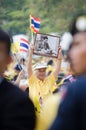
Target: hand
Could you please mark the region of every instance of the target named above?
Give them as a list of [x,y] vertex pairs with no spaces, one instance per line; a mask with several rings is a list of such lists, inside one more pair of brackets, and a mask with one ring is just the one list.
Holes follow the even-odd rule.
[[58,56],[57,61],[54,72],[53,72],[55,77],[56,79],[60,71],[61,66],[62,54],[62,50],[60,45],[58,51]]
[[20,80],[23,79],[24,75],[24,70],[22,70],[19,74],[17,79],[14,83],[14,84],[19,86]]
[[59,46],[58,53],[58,58],[56,59],[61,60],[62,60],[62,51],[61,46]]
[[25,74],[24,70],[20,70],[22,71],[20,72],[18,78],[21,79],[24,77],[24,72]]
[[31,44],[30,47],[30,54],[33,54],[34,48],[34,44]]

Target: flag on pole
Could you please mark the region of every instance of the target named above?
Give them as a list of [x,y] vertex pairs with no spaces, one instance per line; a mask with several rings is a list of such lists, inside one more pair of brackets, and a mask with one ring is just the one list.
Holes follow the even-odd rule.
[[30,16],[30,27],[31,31],[35,33],[39,32],[41,21],[40,19],[35,17],[31,15]]
[[28,40],[24,38],[21,38],[20,41],[20,52],[26,52],[27,53],[29,49],[29,44],[30,44]]

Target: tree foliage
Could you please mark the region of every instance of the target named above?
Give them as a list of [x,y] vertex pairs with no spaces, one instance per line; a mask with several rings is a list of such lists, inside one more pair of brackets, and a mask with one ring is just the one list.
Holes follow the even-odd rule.
[[30,31],[29,26],[30,24],[29,19],[29,15],[32,14],[38,17],[42,20],[41,27],[40,31],[46,33],[55,32],[59,32],[61,34],[69,29],[68,28],[68,27],[73,16],[78,10],[82,10],[86,11],[86,4],[85,0],[36,0],[38,1],[34,0],[0,0],[0,26],[1,28],[9,30],[12,34],[27,33]]

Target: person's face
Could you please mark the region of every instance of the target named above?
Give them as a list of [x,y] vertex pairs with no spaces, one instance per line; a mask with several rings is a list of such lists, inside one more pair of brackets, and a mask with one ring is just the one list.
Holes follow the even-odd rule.
[[43,81],[45,79],[46,75],[46,68],[43,68],[35,70],[35,76],[39,79]]
[[44,42],[47,42],[48,40],[49,39],[44,39]]
[[74,35],[74,38],[72,46],[69,52],[69,55],[71,63],[72,68],[76,75],[81,75],[86,74],[86,32],[81,32],[83,33],[78,33]]
[[10,63],[11,59],[11,58],[7,51],[7,47],[5,43],[0,42],[0,74],[4,72],[5,71],[8,64]]

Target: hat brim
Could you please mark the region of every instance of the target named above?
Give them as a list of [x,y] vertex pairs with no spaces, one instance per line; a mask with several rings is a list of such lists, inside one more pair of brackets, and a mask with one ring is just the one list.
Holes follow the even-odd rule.
[[35,67],[34,70],[40,69],[44,69],[45,68],[46,70],[47,66],[37,66],[39,67]]

